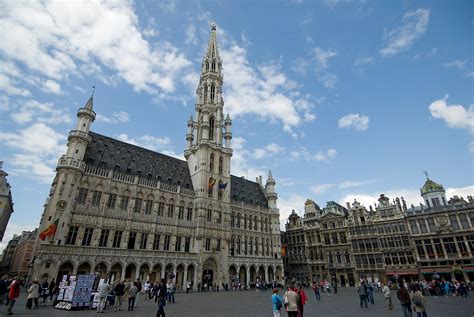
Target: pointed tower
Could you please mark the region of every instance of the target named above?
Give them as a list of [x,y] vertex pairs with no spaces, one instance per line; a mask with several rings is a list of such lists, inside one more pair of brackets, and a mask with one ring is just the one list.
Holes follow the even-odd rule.
[[[187,160],[194,188],[198,196],[215,199],[226,202],[230,202],[230,160],[232,155],[231,142],[232,137],[231,130],[232,122],[229,115],[224,119],[223,108],[224,104],[222,94],[223,77],[222,72],[222,61],[219,55],[217,41],[216,23],[211,23],[211,33],[206,52],[202,61],[201,75],[196,93],[197,97],[195,108],[195,120],[191,117],[187,124],[188,129],[186,134],[187,146],[184,155]],[[225,138],[225,144],[222,143]]]
[[42,232],[57,220],[57,225],[56,234],[49,236],[44,240],[37,240],[37,243],[59,244],[60,245],[65,243],[67,226],[63,225],[69,223],[72,208],[77,189],[77,182],[81,178],[84,168],[84,164],[83,160],[87,146],[91,139],[89,133],[92,122],[95,120],[96,114],[93,110],[93,104],[94,90],[84,107],[78,109],[77,116],[78,118],[76,128],[69,133],[66,154],[60,158],[56,169],[57,173],[52,185],[49,198],[46,203],[40,223],[39,232]]
[[265,186],[267,199],[268,203],[268,207],[271,209],[276,209],[277,207],[276,200],[277,202],[277,194],[275,190],[275,185],[276,183],[272,175],[271,169],[270,171],[269,169],[268,178],[266,181],[266,185]]

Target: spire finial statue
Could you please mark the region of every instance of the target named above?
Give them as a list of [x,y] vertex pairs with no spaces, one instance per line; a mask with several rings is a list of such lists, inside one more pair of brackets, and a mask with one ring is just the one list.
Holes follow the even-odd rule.
[[95,90],[96,86],[94,84],[92,87],[92,92],[91,97],[95,96],[94,95]]
[[425,170],[423,172],[425,175],[427,179],[428,181],[429,179],[429,177],[428,172],[429,171]]
[[211,21],[210,26],[211,31],[216,31],[216,29],[217,27],[215,22],[213,21]]

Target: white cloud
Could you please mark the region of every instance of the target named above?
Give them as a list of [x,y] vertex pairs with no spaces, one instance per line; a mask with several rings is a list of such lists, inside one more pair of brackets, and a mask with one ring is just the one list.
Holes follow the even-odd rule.
[[448,126],[452,128],[457,128],[466,129],[472,133],[474,133],[474,106],[472,105],[467,109],[461,105],[448,105],[447,100],[449,96],[445,96],[443,99],[437,100],[431,103],[429,107],[430,112],[433,117],[445,121]]
[[448,68],[457,68],[462,70],[464,69],[467,62],[466,58],[465,60],[455,60],[441,64],[445,67]]
[[2,90],[8,95],[28,96],[32,94],[30,92],[28,89],[15,87],[16,83],[17,82],[10,77],[4,74],[0,74],[0,90]]
[[320,185],[315,185],[310,187],[310,189],[313,193],[317,194],[321,194],[336,186],[335,184],[318,184]]
[[363,181],[345,181],[341,182],[338,186],[340,189],[344,189],[358,187],[373,183],[376,181],[374,180],[367,180]]
[[197,33],[197,29],[195,25],[191,23],[187,26],[186,31],[186,35],[185,44],[188,45],[197,45],[198,43]]
[[376,61],[375,60],[373,57],[369,56],[361,56],[357,58],[354,63],[355,66],[360,66],[372,64]]
[[62,94],[60,84],[53,80],[49,79],[43,83],[42,90],[49,93],[58,94],[58,95]]
[[98,113],[96,117],[97,120],[100,121],[108,123],[121,123],[128,122],[130,118],[130,116],[127,112],[123,111],[119,111],[117,112],[113,112],[111,116],[109,117],[106,116]]
[[246,140],[241,137],[236,137],[232,139],[233,156],[232,157],[232,174],[239,177],[244,176],[248,179],[253,180],[257,177],[261,175],[265,175],[265,171],[256,167],[251,164],[253,161],[251,157],[251,152],[245,148]]
[[369,127],[369,122],[370,120],[368,116],[357,114],[348,114],[348,115],[341,117],[338,121],[338,127],[341,128],[351,128],[357,131],[364,131],[368,129]]
[[315,47],[312,52],[313,56],[312,55],[315,65],[316,79],[321,83],[327,88],[334,88],[335,84],[337,80],[337,76],[331,72],[327,71],[329,65],[329,61],[333,58],[337,56],[337,51],[332,49],[324,50],[319,47]]
[[389,57],[395,55],[401,51],[408,49],[408,48],[426,32],[429,23],[430,11],[429,9],[416,9],[418,10],[406,12],[402,20],[402,24],[389,31],[386,31],[384,36],[385,42],[385,46],[379,52],[385,57]]
[[299,194],[291,193],[285,194],[279,195],[279,198],[277,204],[280,211],[280,226],[281,230],[285,230],[285,225],[289,216],[294,209],[298,214],[303,215],[304,211],[304,204],[307,198]]
[[262,159],[280,153],[285,150],[284,148],[274,143],[270,143],[264,147],[255,149],[253,153],[253,158],[258,159]]
[[12,239],[15,234],[18,235],[20,234],[24,231],[31,231],[35,229],[36,228],[32,225],[18,224],[10,221],[7,226],[2,242],[0,242],[0,253],[2,253],[5,248],[8,244],[8,242]]
[[316,60],[316,68],[319,69],[325,69],[328,67],[328,63],[330,59],[338,55],[336,51],[332,49],[324,50],[319,47],[316,47],[313,51],[315,62]]
[[329,160],[337,155],[337,151],[336,150],[332,148],[325,151],[321,151],[314,153],[310,152],[307,148],[303,147],[299,147],[298,149],[293,150],[289,152],[290,158],[294,160],[304,159],[308,161],[329,161]]
[[116,138],[121,141],[149,149],[155,151],[160,151],[168,148],[168,146],[170,143],[170,139],[167,137],[159,137],[159,138],[152,136],[148,135],[144,135],[139,137],[134,138],[130,138],[127,134],[119,134]]
[[0,132],[0,142],[7,146],[21,151],[9,158],[13,167],[11,174],[22,174],[28,177],[32,177],[44,183],[50,183],[54,176],[54,167],[60,155],[65,153],[66,149],[66,137],[45,124],[41,122],[37,122],[26,128],[15,132]]
[[[355,199],[362,204],[367,208],[375,203],[379,204],[377,200],[379,198],[381,193],[390,198],[391,202],[397,197],[403,197],[405,200],[408,208],[410,208],[411,204],[417,206],[421,203],[424,203],[420,193],[420,189],[396,189],[390,190],[383,192],[374,193],[356,194],[349,194],[339,199],[339,203],[344,206],[348,202],[352,203]],[[465,186],[467,187],[453,188],[446,188],[446,198],[449,200],[452,196],[456,195],[461,196],[465,198],[469,195],[474,195],[474,186]]]
[[[25,65],[29,71],[57,82],[71,75],[78,75],[91,65],[101,63],[95,72],[101,73],[106,70],[110,70],[128,83],[137,91],[146,91],[150,93],[172,93],[175,89],[175,81],[190,63],[173,45],[167,42],[159,42],[152,46],[145,40],[138,26],[138,19],[131,2],[32,2],[12,1],[2,3],[0,12],[0,28],[9,32],[0,32],[0,50],[6,59]],[[51,81],[45,88],[58,93],[58,87]],[[174,6],[174,2],[161,5],[170,9]]]
[[339,4],[343,3],[344,4],[353,2],[353,0],[324,0],[324,4],[329,7],[332,8],[333,8]]
[[225,66],[224,71],[225,78],[224,95],[227,110],[235,117],[249,114],[256,115],[261,118],[268,119],[274,122],[281,121],[285,131],[291,134],[293,132],[293,128],[298,126],[306,119],[311,118],[313,106],[310,95],[304,95],[298,92],[297,83],[289,79],[282,71],[279,63],[273,63],[253,68],[247,58],[247,50],[230,40],[230,45],[226,45],[229,40],[224,39],[221,54],[222,59]]
[[70,117],[63,109],[59,109],[55,107],[53,103],[41,103],[35,100],[29,100],[15,108],[11,113],[11,117],[13,121],[19,124],[25,124],[35,120],[41,122],[51,124],[70,123],[71,121]]

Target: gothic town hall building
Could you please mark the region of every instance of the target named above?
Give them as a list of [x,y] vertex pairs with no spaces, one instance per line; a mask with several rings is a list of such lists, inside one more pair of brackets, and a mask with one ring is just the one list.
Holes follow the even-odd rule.
[[77,128],[69,132],[67,152],[59,160],[56,173],[40,224],[40,232],[57,221],[56,235],[36,241],[33,268],[33,279],[60,278],[65,274],[70,275],[96,273],[115,281],[119,279],[133,280],[137,278],[154,281],[175,276],[177,288],[182,289],[189,280],[194,284],[208,282],[253,284],[258,279],[268,281],[281,281],[283,273],[281,254],[279,212],[276,202],[275,182],[270,171],[265,185],[260,177],[254,182],[231,174],[232,138],[230,116],[224,116],[222,63],[218,50],[215,25],[211,25],[210,39],[202,64],[202,69],[198,85],[195,113],[187,122],[185,161],[129,144],[90,131],[96,115],[93,109],[93,95],[77,113]]

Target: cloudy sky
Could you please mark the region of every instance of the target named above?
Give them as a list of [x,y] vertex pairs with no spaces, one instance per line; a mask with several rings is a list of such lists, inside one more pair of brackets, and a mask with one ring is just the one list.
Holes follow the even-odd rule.
[[224,66],[224,107],[233,119],[233,174],[254,179],[271,169],[276,179],[282,225],[292,208],[301,213],[305,199],[310,198],[323,206],[330,199],[344,204],[356,197],[368,206],[382,192],[392,197],[403,195],[409,204],[419,204],[419,189],[424,181],[423,170],[428,170],[431,178],[443,184],[450,194],[473,194],[474,117],[472,40],[474,23],[472,1],[406,1],[336,0],[314,1],[299,0],[271,1],[170,1],[141,2],[61,1],[0,1],[0,157],[12,188],[15,207],[3,245],[13,234],[38,225],[59,156],[64,153],[67,133],[74,128],[77,108],[84,106],[95,84],[95,110],[98,114],[92,127],[93,131],[181,158],[185,144],[186,122],[193,110],[201,60],[209,37],[209,21],[217,22],[219,47]]

